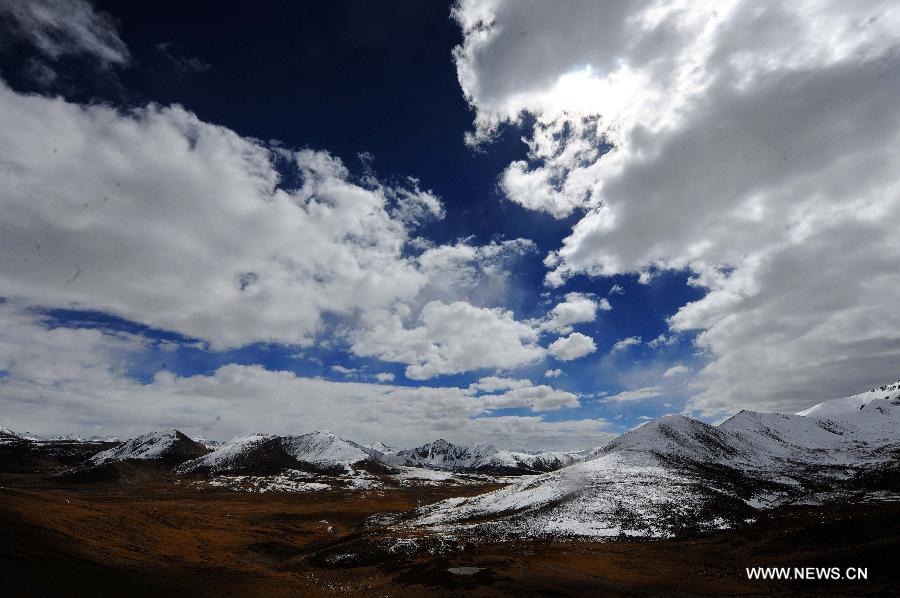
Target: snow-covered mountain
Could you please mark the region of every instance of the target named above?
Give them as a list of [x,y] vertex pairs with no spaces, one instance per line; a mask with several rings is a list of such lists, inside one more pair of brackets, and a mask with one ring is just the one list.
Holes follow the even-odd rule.
[[380,441],[377,441],[370,444],[364,445],[365,448],[370,449],[379,453],[384,454],[390,454],[400,450],[395,447],[390,446]]
[[224,443],[218,440],[213,439],[201,436],[191,438],[193,441],[198,443],[210,450],[214,450],[222,446]]
[[289,469],[318,473],[338,474],[351,472],[356,469],[379,472],[387,472],[387,466],[377,460],[381,453],[341,438],[327,431],[317,431],[308,434],[282,437],[273,435],[255,434],[236,438],[204,456],[184,464],[177,471],[184,473],[193,473],[255,475],[271,475]]
[[480,461],[497,453],[497,448],[488,444],[458,445],[451,443],[444,439],[440,439],[415,448],[397,451],[389,456],[391,461],[401,465],[424,467],[447,470],[472,469]]
[[794,416],[743,411],[716,427],[682,416],[666,416],[621,436],[590,455],[587,460],[535,478],[525,479],[495,492],[470,498],[451,499],[422,509],[414,525],[475,528],[487,534],[507,535],[604,537],[625,535],[664,536],[736,526],[755,516],[756,510],[794,501],[817,502],[854,497],[877,497],[892,489],[872,486],[870,473],[900,470],[900,397],[887,387],[861,401],[854,397],[823,403]]
[[249,475],[274,475],[286,469],[297,469],[301,465],[285,449],[279,436],[265,434],[252,434],[232,439],[214,451],[182,464],[176,471],[180,473],[203,473],[213,475],[226,474]]
[[415,448],[384,453],[381,459],[394,464],[450,471],[489,473],[504,475],[518,475],[539,473],[551,471],[570,465],[577,460],[573,454],[561,452],[549,452],[534,454],[505,450],[498,450],[495,446],[487,444],[457,445],[442,439]]
[[146,434],[129,440],[117,446],[94,455],[89,462],[94,465],[130,460],[149,460],[162,462],[171,467],[207,454],[209,450],[177,430],[171,429]]
[[862,409],[876,399],[881,399],[896,404],[900,399],[900,379],[892,384],[875,387],[868,391],[848,397],[822,402],[797,414],[803,416],[810,416],[822,418],[843,419]]
[[471,468],[478,472],[516,475],[549,472],[571,465],[577,461],[576,457],[569,453],[563,452],[547,452],[534,454],[504,450],[499,450],[493,454],[480,458]]
[[315,468],[324,471],[348,471],[352,468],[371,469],[385,469],[377,460],[383,456],[382,452],[376,450],[339,437],[328,431],[317,431],[299,436],[287,436],[282,438],[282,444],[287,452],[301,463],[310,464]]
[[0,443],[22,442],[23,438],[22,437],[10,429],[2,426],[0,426]]

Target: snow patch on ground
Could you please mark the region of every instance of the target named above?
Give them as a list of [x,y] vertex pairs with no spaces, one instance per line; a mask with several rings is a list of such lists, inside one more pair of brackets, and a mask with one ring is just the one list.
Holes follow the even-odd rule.
[[308,474],[293,470],[289,470],[281,474],[272,476],[217,476],[209,480],[193,482],[192,486],[199,489],[216,488],[226,489],[237,492],[260,493],[280,492],[291,493],[323,491],[331,489],[331,485],[324,483],[312,481]]

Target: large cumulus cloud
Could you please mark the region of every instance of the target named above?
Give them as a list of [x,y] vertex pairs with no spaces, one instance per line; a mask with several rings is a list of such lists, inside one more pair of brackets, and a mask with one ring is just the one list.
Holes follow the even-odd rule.
[[895,100],[900,94],[900,13],[891,2],[589,2],[556,3],[463,0],[454,11],[466,37],[455,53],[459,81],[477,116],[470,142],[486,142],[503,122],[531,123],[528,159],[509,164],[501,183],[510,201],[560,217],[581,210],[582,216],[560,248],[547,257],[547,283],[558,287],[577,274],[601,276],[641,271],[647,281],[657,269],[686,269],[694,273],[692,283],[709,290],[703,299],[683,307],[669,322],[674,331],[700,330],[697,344],[709,354],[709,365],[694,376],[691,409],[710,414],[741,407],[792,410],[815,400],[848,393],[895,375],[900,355],[900,244],[896,232],[900,226],[900,108]]
[[[416,251],[409,242],[416,223],[443,217],[443,204],[414,180],[406,187],[386,186],[373,177],[354,178],[341,161],[324,151],[291,151],[240,136],[226,128],[206,123],[182,108],[150,105],[124,113],[104,105],[81,106],[56,98],[20,94],[0,83],[0,163],[4,172],[0,192],[5,217],[0,224],[0,295],[46,307],[93,309],[209,342],[214,351],[261,341],[304,346],[316,340],[327,318],[340,318],[350,337],[372,338],[372,330],[359,330],[360,325],[381,328],[386,317],[425,321],[413,336],[429,348],[449,341],[447,348],[398,359],[416,365],[409,373],[419,379],[476,368],[514,367],[541,357],[532,331],[505,310],[468,303],[502,304],[506,263],[530,251],[533,245],[524,238],[475,246],[463,242]],[[377,351],[370,343],[356,342],[360,355],[377,355],[393,361],[417,348],[409,335],[379,338]],[[465,314],[450,331],[440,328],[441,318]],[[490,347],[476,361],[472,350]],[[435,313],[452,307],[454,314]]]

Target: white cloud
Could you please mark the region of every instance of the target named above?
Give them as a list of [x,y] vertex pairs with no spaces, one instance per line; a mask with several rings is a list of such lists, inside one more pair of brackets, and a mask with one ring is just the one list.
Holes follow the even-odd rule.
[[514,387],[501,395],[484,397],[485,403],[493,409],[523,407],[528,407],[533,411],[543,411],[556,410],[563,407],[577,408],[580,404],[577,396],[573,393],[554,389],[546,385],[529,386]]
[[353,368],[349,368],[336,364],[337,365],[332,365],[330,369],[340,374],[345,375],[351,375],[357,373],[357,370]]
[[113,334],[97,329],[48,328],[45,318],[11,302],[0,304],[0,371],[0,406],[6,427],[40,433],[116,434],[129,436],[173,426],[193,435],[201,434],[221,439],[256,431],[292,434],[327,428],[345,437],[364,442],[385,438],[400,446],[410,446],[445,436],[460,442],[485,441],[511,447],[569,449],[602,444],[612,436],[605,419],[546,422],[539,416],[488,417],[493,410],[517,405],[544,411],[577,404],[576,396],[544,386],[515,389],[504,394],[475,396],[466,388],[407,387],[307,378],[283,371],[270,371],[258,366],[227,364],[209,375],[181,377],[163,370],[145,385],[126,375],[129,367],[152,341],[135,335]]
[[626,349],[631,346],[639,345],[641,342],[641,338],[636,336],[635,336],[622,339],[616,342],[612,347],[611,352],[618,352]]
[[90,54],[103,65],[128,63],[130,53],[118,34],[115,22],[108,15],[96,11],[87,0],[0,0],[0,16],[12,21],[15,26],[6,28],[3,32],[26,39],[51,58],[55,59],[66,55],[81,54]]
[[558,339],[552,343],[548,348],[548,352],[561,361],[569,361],[583,357],[596,351],[596,346],[592,338],[580,333],[576,332],[566,337]]
[[411,177],[407,179],[411,188],[390,188],[390,194],[395,200],[392,215],[406,224],[415,226],[442,219],[446,216],[443,204],[439,198],[430,190],[423,191],[419,189],[419,180]]
[[582,293],[572,292],[565,295],[565,300],[551,309],[545,321],[540,324],[540,328],[543,330],[567,334],[572,331],[572,325],[595,321],[598,310],[610,310],[611,306],[606,298],[597,299]]
[[517,379],[492,376],[487,376],[480,379],[469,386],[470,391],[477,392],[494,392],[499,390],[514,389],[532,386],[532,381],[525,379]]
[[655,338],[651,340],[646,343],[648,347],[653,348],[657,348],[674,345],[678,340],[678,336],[673,334],[674,335],[667,336],[664,334],[660,334]]
[[663,378],[668,378],[672,377],[679,376],[690,373],[690,368],[680,364],[669,368],[663,373]]
[[500,0],[462,1],[454,13],[464,31],[463,45],[455,53],[459,82],[476,112],[474,141],[487,141],[499,125],[533,115],[535,125],[529,136],[529,162],[512,162],[502,180],[510,200],[560,216],[581,208],[586,211],[558,252],[548,257],[548,283],[557,286],[576,273],[600,276],[636,272],[649,284],[654,270],[689,269],[708,295],[680,310],[671,320],[672,331],[702,331],[696,342],[712,359],[696,377],[691,408],[709,414],[741,408],[794,411],[816,397],[841,396],[894,375],[900,352],[900,245],[895,240],[900,221],[900,77],[899,13],[891,3],[773,2],[571,2],[564,11],[554,5]]
[[559,377],[562,373],[562,370],[557,368],[558,369],[549,369],[545,371],[544,376],[548,378],[555,378]]
[[657,397],[662,396],[665,392],[663,388],[658,386],[651,386],[628,391],[624,391],[614,395],[610,395],[604,398],[605,401],[625,402],[636,401],[640,401]]
[[[0,223],[0,294],[45,306],[99,310],[155,327],[208,341],[215,350],[261,341],[308,346],[322,331],[325,316],[337,316],[348,331],[335,338],[350,338],[361,354],[409,364],[408,376],[419,379],[476,368],[516,367],[542,358],[536,332],[502,309],[473,306],[470,302],[498,304],[506,297],[508,263],[534,250],[528,239],[503,240],[476,247],[462,241],[453,245],[428,247],[418,256],[403,255],[411,224],[443,214],[439,199],[410,179],[410,188],[388,187],[369,175],[357,184],[339,160],[324,152],[271,149],[224,128],[204,123],[182,108],[150,106],[125,114],[101,105],[84,107],[53,99],[18,94],[0,83],[1,162],[9,165],[0,194],[6,217]],[[279,169],[294,169],[302,184],[292,191],[279,187]],[[419,325],[407,329],[402,321],[417,312]]]
[[624,287],[618,284],[614,284],[610,289],[607,294],[610,295],[620,295],[625,294],[625,292]]
[[[0,295],[19,297],[47,306],[91,308],[209,341],[214,348],[233,347],[256,341],[307,345],[320,328],[323,314],[350,315],[416,296],[427,280],[412,261],[401,256],[407,232],[402,223],[390,217],[386,188],[354,185],[341,162],[323,151],[273,152],[222,127],[206,124],[180,108],[145,107],[124,115],[102,105],[82,107],[57,99],[20,95],[0,84],[2,142],[0,159],[7,167],[0,196],[5,215],[0,225]],[[302,187],[290,192],[279,187],[275,158],[302,175]]]
[[447,303],[464,297],[473,304],[494,305],[502,303],[508,293],[508,270],[515,261],[536,251],[536,246],[531,240],[519,238],[492,242],[481,246],[469,244],[466,240],[451,244],[426,247],[416,259],[418,270],[426,277],[427,283],[420,293],[419,301],[439,299]]
[[515,320],[511,312],[498,308],[482,308],[460,301],[449,303],[431,301],[424,306],[412,326],[408,327],[404,321],[402,313],[383,311],[370,314],[366,328],[357,334],[351,349],[358,355],[378,357],[383,360],[408,364],[406,375],[409,379],[422,380],[445,374],[452,374],[485,368],[512,368],[541,360],[545,351],[536,344],[538,335],[533,328]]
[[383,383],[386,382],[390,382],[394,381],[395,377],[393,373],[386,372],[376,373],[375,376],[376,380]]

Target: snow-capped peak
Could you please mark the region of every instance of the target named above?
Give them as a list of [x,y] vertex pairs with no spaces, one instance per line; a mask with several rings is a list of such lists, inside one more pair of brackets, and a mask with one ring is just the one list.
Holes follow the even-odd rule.
[[150,433],[131,439],[117,446],[94,455],[90,460],[93,464],[98,465],[110,462],[133,459],[138,460],[161,460],[169,462],[174,465],[205,454],[209,451],[174,428]]
[[615,452],[638,452],[661,456],[697,460],[718,459],[723,456],[733,455],[735,451],[725,433],[715,427],[682,415],[667,415],[651,421],[615,439],[606,445],[590,453],[587,460]]
[[380,441],[378,441],[368,444],[363,446],[364,447],[383,454],[388,454],[396,452],[398,449],[395,447],[390,446]]
[[282,443],[286,451],[298,461],[327,466],[349,465],[372,458],[372,454],[359,444],[344,439],[328,431],[317,431],[299,436],[287,436],[282,438]]
[[871,388],[871,390],[852,396],[829,400],[815,405],[797,414],[803,416],[822,418],[842,419],[860,410],[873,401],[881,399],[889,402],[900,401],[900,380],[894,383]]
[[225,472],[236,473],[255,473],[260,475],[277,472],[287,463],[294,460],[284,451],[279,437],[269,434],[256,433],[234,438],[214,451],[182,464],[177,470],[182,473],[203,472],[216,474]]
[[24,438],[10,429],[2,426],[0,426],[0,443],[13,443],[18,442],[24,440]]
[[472,468],[480,461],[499,452],[493,445],[486,444],[456,445],[444,439],[439,439],[435,441],[412,449],[398,451],[392,455],[396,460],[409,465],[430,467],[438,469],[455,469]]

